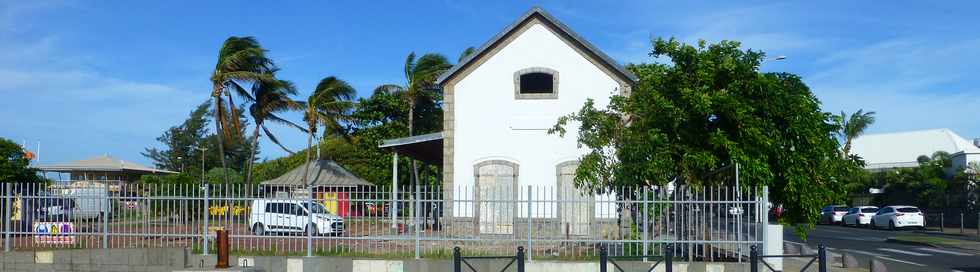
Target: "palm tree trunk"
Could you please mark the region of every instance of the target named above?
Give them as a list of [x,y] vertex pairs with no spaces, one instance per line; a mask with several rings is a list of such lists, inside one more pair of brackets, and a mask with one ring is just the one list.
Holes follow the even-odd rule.
[[302,178],[303,183],[305,188],[309,187],[308,179],[309,171],[309,166],[311,162],[311,158],[312,140],[314,131],[312,125],[309,129],[308,138],[307,142],[308,146],[306,153],[306,161]]
[[259,134],[262,123],[261,121],[257,120],[255,130],[254,130],[249,159],[246,163],[247,167],[245,170],[246,174],[245,184],[251,184],[252,170],[253,165],[254,167],[255,153],[257,147],[259,136]]
[[[414,136],[414,115],[415,99],[410,97],[410,107],[409,111],[408,122],[409,136]],[[413,187],[418,184],[418,179],[419,177],[417,164],[415,159],[411,159],[412,161],[412,168],[413,170],[412,181],[411,183]]]
[[216,136],[219,154],[219,157],[223,171],[224,184],[227,186],[228,184],[228,176],[223,143],[224,143],[222,125],[220,121],[221,119],[220,112],[217,110],[221,103],[220,98],[220,92],[219,95],[214,97],[215,109],[213,113],[214,117],[215,127],[215,136]]

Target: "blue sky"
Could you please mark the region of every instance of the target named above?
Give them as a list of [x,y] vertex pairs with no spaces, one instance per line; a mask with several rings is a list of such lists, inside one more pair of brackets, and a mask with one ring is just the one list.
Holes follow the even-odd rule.
[[[74,160],[107,153],[123,159],[150,164],[139,153],[167,128],[182,121],[195,106],[209,97],[209,76],[219,44],[230,35],[255,35],[282,69],[280,77],[294,81],[305,98],[320,78],[333,74],[352,83],[363,96],[381,83],[402,83],[401,65],[409,51],[442,53],[454,60],[467,46],[479,46],[533,5],[541,6],[621,63],[647,62],[650,37],[675,37],[684,41],[732,39],[742,41],[745,47],[766,51],[770,56],[785,55],[788,59],[765,63],[763,70],[799,73],[823,102],[825,111],[835,112],[862,109],[878,111],[878,120],[870,132],[884,132],[947,127],[967,138],[980,137],[980,18],[976,17],[980,2],[967,1],[935,3],[918,1],[675,1],[603,2],[549,1],[532,3],[499,1],[352,1],[348,4],[323,1],[286,1],[276,4],[245,1],[0,1],[0,121],[0,136],[29,144],[31,149],[41,142],[41,163]],[[305,136],[282,127],[274,128],[286,145],[299,150],[305,145]],[[264,140],[261,158],[275,158],[286,153]]]

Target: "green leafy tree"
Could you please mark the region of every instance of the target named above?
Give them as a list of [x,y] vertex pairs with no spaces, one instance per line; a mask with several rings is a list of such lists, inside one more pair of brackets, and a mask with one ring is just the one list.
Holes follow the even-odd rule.
[[[820,111],[820,102],[798,76],[785,73],[759,73],[758,68],[765,55],[761,52],[740,50],[738,42],[726,41],[709,45],[702,41],[696,46],[683,44],[675,40],[656,39],[651,55],[670,62],[633,65],[628,67],[640,80],[627,95],[614,95],[606,108],[597,108],[590,99],[579,111],[560,118],[551,132],[563,135],[572,120],[580,124],[577,140],[579,145],[589,150],[581,159],[574,181],[577,186],[596,193],[606,192],[619,186],[662,185],[671,182],[696,186],[732,184],[731,176],[713,174],[734,164],[739,164],[743,186],[770,186],[770,201],[788,208],[788,214],[780,219],[798,226],[797,230],[803,233],[816,221],[821,206],[841,200],[844,190],[840,177],[858,169],[856,162],[837,156],[839,145],[832,135],[837,129],[831,114]],[[623,195],[630,199],[636,195]]]
[[[324,134],[344,137],[348,137],[348,131],[343,123],[350,121],[351,110],[353,106],[352,100],[355,94],[354,88],[344,81],[332,76],[328,76],[321,80],[305,103],[304,120],[306,122],[308,135],[307,143],[306,158],[305,162],[309,162],[312,160],[312,140],[319,126],[325,126]],[[307,175],[303,175],[303,180],[304,186],[308,186]],[[309,163],[304,166],[304,173],[309,173]]]
[[0,183],[15,183],[38,182],[44,179],[36,174],[37,169],[29,168],[30,160],[26,155],[26,151],[18,144],[6,138],[0,138],[0,157],[3,157],[0,161]]
[[185,121],[179,125],[171,127],[156,139],[167,148],[163,149],[159,149],[155,147],[148,147],[141,154],[153,161],[156,168],[174,171],[182,171],[189,174],[193,177],[200,177],[200,164],[201,152],[198,147],[202,147],[206,146],[205,141],[208,132],[207,127],[209,120],[207,116],[212,102],[206,101],[193,110]]
[[[290,82],[283,80],[259,81],[252,85],[251,95],[254,99],[249,108],[249,112],[255,123],[254,133],[251,137],[251,146],[250,150],[256,150],[260,136],[260,130],[274,143],[284,150],[291,154],[294,153],[283,145],[273,133],[265,126],[266,122],[272,122],[282,124],[306,132],[305,128],[277,115],[283,112],[303,110],[303,105],[293,100],[289,97],[296,94],[295,86]],[[252,167],[255,159],[253,151],[249,158],[245,172],[245,182],[251,185]]]
[[863,110],[859,110],[849,116],[845,112],[841,112],[840,115],[834,116],[834,120],[838,125],[838,129],[835,133],[844,141],[843,146],[843,155],[846,157],[851,155],[850,153],[851,145],[854,139],[864,134],[865,130],[875,122],[875,111],[863,112]]
[[255,100],[249,93],[247,85],[260,81],[274,81],[272,73],[276,68],[270,59],[265,56],[265,51],[254,37],[239,37],[233,36],[226,39],[219,51],[216,64],[211,76],[212,90],[211,95],[214,101],[214,108],[213,113],[214,117],[215,131],[221,137],[216,137],[217,143],[217,149],[222,168],[227,169],[225,146],[225,140],[234,138],[242,129],[238,112],[232,93],[249,101]]
[[[202,164],[202,151],[204,156],[204,170],[220,165],[221,156],[216,152],[206,152],[202,150],[213,151],[218,149],[218,137],[208,131],[207,127],[211,121],[210,101],[205,101],[190,113],[189,117],[179,125],[173,126],[166,130],[157,140],[163,147],[147,147],[141,154],[153,161],[155,167],[178,172],[183,166],[183,173],[197,181],[201,180]],[[251,152],[247,139],[243,138],[244,125],[237,134],[232,135],[224,141],[225,159],[230,160],[233,170],[240,171],[249,159]],[[247,126],[248,120],[243,116],[239,116],[239,123]],[[160,178],[153,180],[143,180],[147,182],[160,182]],[[254,151],[258,153],[258,146]]]

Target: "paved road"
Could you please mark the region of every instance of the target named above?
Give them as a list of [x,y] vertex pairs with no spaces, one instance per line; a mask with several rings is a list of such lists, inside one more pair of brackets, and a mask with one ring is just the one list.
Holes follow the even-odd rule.
[[[887,264],[889,271],[947,271],[980,272],[980,252],[959,249],[941,248],[901,244],[886,242],[887,239],[910,231],[892,231],[836,226],[821,226],[809,233],[806,244],[811,248],[815,249],[820,244],[826,245],[834,253],[846,252],[851,253],[857,258],[859,262],[867,266],[871,258],[877,258]],[[797,243],[803,243],[793,232],[791,228],[786,228],[784,235],[784,240]]]

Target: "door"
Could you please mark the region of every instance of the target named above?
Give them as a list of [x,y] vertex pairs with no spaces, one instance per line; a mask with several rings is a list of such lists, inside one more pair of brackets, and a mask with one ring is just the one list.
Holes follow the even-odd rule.
[[294,203],[286,203],[287,211],[283,214],[284,218],[285,226],[289,231],[302,231],[304,226],[305,226],[306,220],[300,220],[305,218],[305,211],[298,205]]
[[504,161],[496,160],[477,164],[475,168],[477,187],[477,196],[480,204],[478,208],[479,218],[479,234],[513,234],[514,220],[516,213],[516,198],[517,168],[516,164]]
[[559,204],[558,206],[559,212],[561,233],[569,235],[583,236],[590,234],[590,225],[593,217],[594,209],[594,199],[591,194],[585,192],[575,187],[574,182],[575,172],[579,164],[577,161],[564,163],[557,165],[557,183]]

